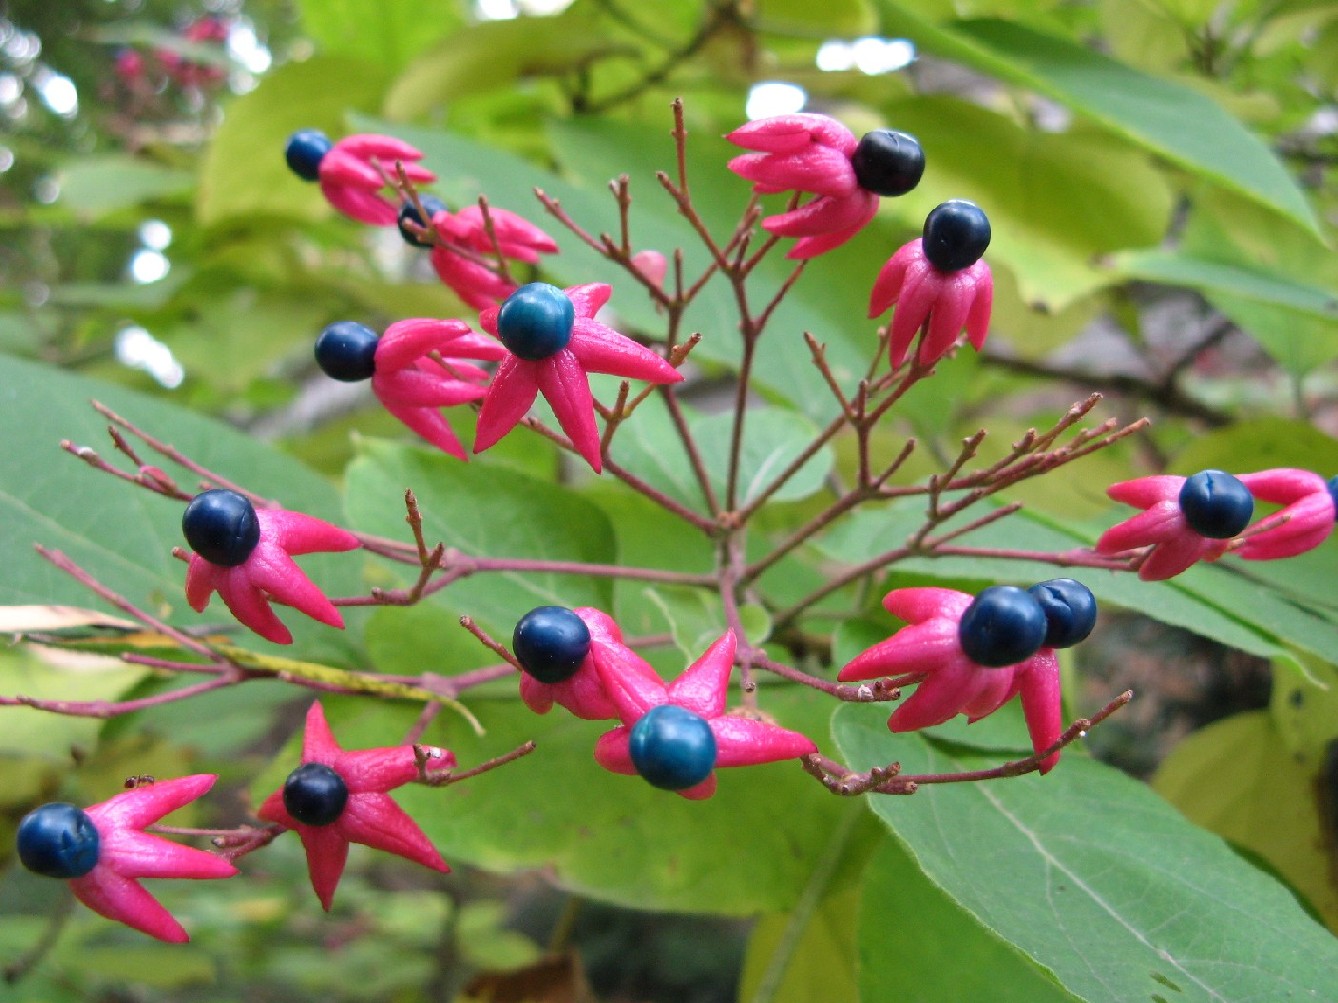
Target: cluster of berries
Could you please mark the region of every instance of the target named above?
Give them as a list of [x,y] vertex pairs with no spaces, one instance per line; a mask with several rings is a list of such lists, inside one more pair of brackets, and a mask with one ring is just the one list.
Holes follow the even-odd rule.
[[[171,49],[157,48],[146,54],[129,47],[117,50],[113,66],[116,76],[129,88],[155,85],[153,79],[170,81],[183,88],[204,89],[218,86],[227,78],[227,71],[221,65],[200,62],[184,57]],[[193,20],[179,33],[183,41],[199,45],[221,46],[228,41],[230,27],[226,20],[208,15]]]

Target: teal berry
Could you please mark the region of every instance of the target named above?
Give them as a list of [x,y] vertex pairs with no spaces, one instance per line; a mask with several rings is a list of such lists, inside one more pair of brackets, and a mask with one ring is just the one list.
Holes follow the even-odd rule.
[[23,817],[17,829],[17,850],[20,861],[29,870],[41,875],[63,879],[79,878],[93,870],[99,859],[100,838],[97,828],[84,811],[69,803],[56,802],[42,805]]
[[447,207],[442,200],[433,196],[427,195],[419,198],[423,212],[422,216],[413,201],[406,199],[401,206],[398,217],[397,225],[402,238],[410,245],[421,248],[431,248],[432,242],[421,238],[405,225],[411,223],[421,228],[430,229],[432,218],[439,212],[445,211]]
[[1327,481],[1326,486],[1329,494],[1334,504],[1335,512],[1338,512],[1338,475]]
[[550,284],[537,282],[521,286],[502,304],[497,317],[498,335],[506,348],[521,359],[536,361],[549,358],[567,345],[570,339],[574,322],[574,306],[563,290]]
[[328,765],[312,762],[299,766],[290,773],[284,784],[282,795],[284,806],[293,819],[305,825],[316,827],[330,825],[339,819],[345,808],[349,794],[347,785],[341,776]]
[[1248,489],[1237,477],[1220,470],[1210,469],[1202,471],[1187,478],[1179,494],[1179,505],[1188,526],[1201,536],[1213,539],[1228,539],[1237,535],[1247,526],[1253,514],[1254,500]]
[[292,134],[288,140],[285,150],[285,159],[290,170],[305,181],[315,181],[319,179],[319,169],[322,160],[332,147],[330,140],[319,130],[301,130]]
[[979,260],[990,243],[992,232],[987,215],[973,202],[962,200],[952,200],[940,204],[926,216],[922,237],[922,250],[929,262],[941,272],[954,272],[967,268]]
[[707,779],[716,764],[718,744],[708,722],[698,715],[677,705],[664,704],[652,708],[632,726],[629,741],[629,753],[637,772],[653,786],[661,789],[677,791],[692,787]]
[[1040,604],[1048,625],[1043,645],[1054,648],[1071,647],[1087,638],[1096,624],[1097,604],[1091,590],[1073,578],[1056,578],[1033,585],[1027,590]]
[[258,518],[251,501],[239,493],[226,489],[214,489],[197,494],[187,506],[182,518],[182,531],[191,549],[211,564],[227,567],[242,565],[260,542],[260,527]]
[[585,622],[573,610],[560,606],[541,606],[531,610],[518,621],[513,631],[512,644],[513,651],[525,672],[540,682],[550,684],[563,682],[575,674],[589,653],[591,642],[591,635]]
[[1035,653],[1045,641],[1048,629],[1046,615],[1037,597],[1025,590],[1011,586],[992,586],[980,592],[964,613],[959,624],[959,642],[966,656],[978,664],[989,667],[1005,667],[1025,660]]
[[315,342],[314,353],[317,364],[328,376],[343,382],[357,382],[370,378],[375,372],[375,356],[378,344],[378,335],[368,327],[352,321],[342,321],[331,324],[324,329]]
[[925,166],[925,156],[922,148],[915,136],[902,132],[884,129],[869,132],[861,138],[851,159],[859,188],[881,196],[899,196],[913,190],[921,179]]

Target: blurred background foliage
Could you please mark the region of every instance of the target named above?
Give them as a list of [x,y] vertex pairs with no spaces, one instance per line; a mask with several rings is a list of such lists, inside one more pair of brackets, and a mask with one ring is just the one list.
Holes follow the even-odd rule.
[[[366,529],[394,532],[403,478],[472,546],[506,548],[495,525],[540,526],[555,513],[580,530],[528,540],[547,557],[703,568],[710,549],[604,484],[570,479],[552,450],[512,438],[467,470],[372,436],[404,437],[360,388],[330,387],[311,361],[312,337],[331,320],[470,315],[398,235],[351,225],[284,169],[281,146],[292,130],[391,131],[420,145],[452,206],[489,199],[548,227],[564,247],[550,273],[561,282],[613,280],[624,322],[652,331],[656,320],[595,256],[543,218],[529,191],[543,186],[593,232],[617,225],[604,185],[623,172],[633,181],[633,243],[702,260],[652,173],[672,166],[669,101],[685,99],[694,194],[706,220],[728,227],[747,199],[719,137],[749,117],[803,108],[835,114],[857,133],[884,125],[916,133],[929,156],[925,181],[848,245],[813,265],[775,325],[820,336],[838,373],[862,371],[873,339],[864,300],[876,269],[942,199],[972,197],[992,215],[997,300],[988,350],[957,358],[899,408],[886,440],[922,439],[906,477],[931,474],[976,427],[991,428],[984,458],[1095,389],[1109,395],[1099,414],[1154,418],[1150,431],[1015,493],[1032,514],[994,542],[1061,549],[1090,541],[1117,517],[1104,486],[1145,472],[1294,465],[1338,474],[1338,184],[1338,7],[1322,0],[827,0],[476,0],[60,0],[13,0],[0,17],[0,387],[9,447],[0,462],[8,605],[93,602],[34,559],[29,544],[52,533],[112,583],[179,616],[171,512],[152,523],[139,505],[70,462],[44,477],[60,437],[97,443],[101,424],[81,403],[95,394],[260,489]],[[251,857],[246,880],[162,891],[196,939],[171,951],[71,907],[62,890],[9,867],[0,883],[0,996],[23,1000],[386,999],[959,1000],[988,985],[991,999],[1132,999],[1083,979],[972,890],[999,869],[986,847],[974,866],[937,864],[926,799],[965,815],[987,809],[939,792],[878,807],[883,825],[780,766],[724,780],[716,803],[689,807],[587,769],[591,726],[520,715],[508,689],[480,700],[487,740],[445,721],[437,737],[476,760],[534,736],[552,755],[456,790],[404,796],[458,871],[444,881],[356,852],[332,918],[319,915],[294,844]],[[1092,738],[1100,755],[1128,769],[1293,892],[1309,913],[1338,930],[1338,599],[1331,544],[1278,567],[1197,568],[1174,583],[1091,582],[1110,614],[1070,668],[1073,710],[1086,713],[1129,684],[1143,699]],[[221,771],[224,823],[286,774],[295,715],[292,692],[264,683],[105,725],[4,710],[0,832],[40,799],[102,800],[125,774]],[[347,638],[299,630],[300,656],[398,673],[467,668],[487,658],[442,615],[468,609],[502,633],[517,611],[512,583],[478,583],[445,604],[352,617]],[[140,671],[17,647],[0,655],[4,692],[108,698],[163,686]],[[766,350],[756,377],[776,415],[759,452],[798,448],[834,407],[798,344]],[[670,629],[686,650],[719,628],[719,614],[690,596],[566,580],[532,585],[612,608],[637,631]],[[919,518],[889,505],[818,541],[766,582],[779,602],[807,591],[829,561],[858,561]],[[703,296],[688,324],[707,333],[691,392],[703,428],[735,361],[728,294]],[[870,592],[934,578],[971,587],[1050,571],[983,562],[916,560]],[[649,407],[622,434],[620,459],[673,495],[675,474],[660,463],[668,424]],[[1138,795],[1101,773],[1076,793],[1088,814],[1040,828],[1117,826]],[[345,744],[388,744],[414,713],[350,705],[331,715]],[[778,535],[812,514],[823,477],[854,462],[840,442],[767,518]],[[852,653],[891,624],[863,594],[833,642]],[[827,744],[830,710],[780,692],[768,709]],[[882,721],[844,708],[834,738],[853,763]],[[1286,902],[1258,892],[1255,918],[1308,945]],[[969,748],[910,740],[905,757],[970,759]],[[1032,781],[1013,781],[997,813],[1029,812]],[[1333,970],[1331,944],[1311,949],[1297,983]],[[1014,738],[948,729],[951,741],[1008,749]],[[1177,868],[1149,836],[1139,850],[1170,873]],[[1234,987],[1206,976],[1176,999]],[[1019,875],[1003,888],[1020,901],[1040,894]],[[738,860],[723,859],[742,831],[756,841]],[[935,931],[954,945],[957,961],[935,955]],[[977,972],[979,984],[946,975],[951,963]],[[1089,921],[1050,916],[1069,937]],[[1131,922],[1159,929],[1155,903]],[[1154,963],[1130,946],[1125,968]],[[1072,872],[1103,867],[1096,850]]]

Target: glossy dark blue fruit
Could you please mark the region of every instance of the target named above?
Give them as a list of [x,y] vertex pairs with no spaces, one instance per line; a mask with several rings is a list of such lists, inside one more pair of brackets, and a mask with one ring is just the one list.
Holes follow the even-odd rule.
[[666,704],[653,707],[632,727],[629,739],[629,753],[637,772],[653,786],[668,790],[683,790],[702,782],[710,775],[717,758],[717,747],[714,735],[708,723],[701,717],[682,707]]
[[1228,539],[1237,535],[1247,526],[1253,514],[1254,500],[1248,489],[1237,477],[1220,470],[1208,469],[1187,478],[1179,494],[1179,506],[1189,527],[1202,536],[1214,539]]
[[83,877],[95,867],[99,856],[100,836],[90,817],[75,805],[63,802],[44,804],[29,813],[20,821],[17,832],[17,850],[20,860],[27,869],[45,876],[64,879]]
[[288,140],[285,150],[285,159],[290,170],[299,177],[308,181],[318,181],[320,164],[326,154],[332,147],[331,141],[319,130],[301,130],[292,134]]
[[954,272],[967,268],[979,260],[990,243],[992,232],[987,215],[974,203],[964,200],[951,200],[936,207],[926,218],[922,234],[924,254],[935,268],[943,272]]
[[564,348],[570,340],[574,318],[574,306],[563,290],[550,284],[537,282],[521,286],[502,305],[498,314],[497,326],[500,339],[511,352],[522,359],[535,361],[547,358]]
[[214,489],[197,494],[187,506],[182,518],[182,531],[191,549],[212,564],[231,567],[244,563],[254,550],[260,539],[260,525],[253,504],[243,495],[227,489]]
[[447,208],[442,200],[430,195],[421,195],[419,198],[426,220],[421,215],[412,200],[405,200],[401,206],[397,222],[399,232],[405,241],[414,247],[427,248],[433,246],[429,241],[421,239],[406,226],[406,222],[414,224],[422,228],[429,228],[432,217]]
[[309,826],[324,826],[334,823],[343,813],[349,794],[346,783],[333,768],[321,763],[306,763],[293,770],[285,781],[282,795],[285,808],[295,820]]
[[1097,603],[1091,591],[1083,583],[1071,578],[1056,578],[1033,585],[1027,590],[1040,604],[1047,622],[1044,645],[1053,648],[1070,647],[1084,640],[1096,625]]
[[1338,475],[1327,481],[1326,486],[1329,494],[1334,504],[1336,513],[1338,510]]
[[356,382],[370,378],[375,373],[375,355],[378,343],[377,333],[362,324],[350,321],[340,321],[327,326],[317,338],[314,348],[315,359],[322,370],[330,377],[345,382]]
[[1003,667],[1023,661],[1039,650],[1045,640],[1047,632],[1047,618],[1037,597],[1025,590],[1011,586],[991,586],[980,592],[962,616],[959,626],[959,640],[964,653],[973,661],[986,667]]
[[552,684],[562,682],[574,675],[588,654],[592,638],[585,623],[573,610],[559,606],[541,606],[531,610],[518,621],[513,631],[512,644],[513,651],[525,671],[540,682]]
[[915,136],[902,132],[884,129],[869,132],[861,138],[850,160],[860,188],[882,196],[899,196],[914,189],[921,179],[925,166],[925,156],[922,148]]

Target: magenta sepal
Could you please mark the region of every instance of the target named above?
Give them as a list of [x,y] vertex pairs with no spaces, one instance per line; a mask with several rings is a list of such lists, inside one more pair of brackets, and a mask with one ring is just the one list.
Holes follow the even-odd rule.
[[[340,747],[326,721],[321,704],[315,701],[307,713],[301,763],[320,763],[333,769],[349,790],[346,804],[338,819],[324,826],[308,826],[292,818],[284,804],[282,787],[268,797],[257,813],[260,819],[297,831],[306,852],[311,883],[324,909],[328,912],[345,865],[350,843],[358,843],[404,857],[438,872],[449,872],[448,866],[420,828],[387,793],[419,778],[420,768],[413,745],[405,745],[346,751]],[[446,770],[457,765],[454,755],[447,750],[422,747],[428,769]]]
[[[619,719],[618,709],[605,687],[605,679],[637,679],[656,684],[660,682],[653,668],[622,642],[621,631],[611,617],[597,609],[589,607],[579,607],[572,610],[586,625],[591,637],[590,650],[575,673],[560,683],[545,683],[522,671],[520,682],[520,694],[525,703],[538,714],[547,713],[555,703],[565,708],[576,717],[588,720]],[[603,664],[602,670],[596,667],[597,661]]]
[[185,590],[188,603],[197,613],[205,610],[213,593],[217,592],[237,620],[259,635],[277,644],[291,644],[293,635],[274,613],[270,602],[291,606],[320,622],[342,629],[344,620],[338,610],[289,556],[318,552],[342,552],[359,548],[361,542],[351,533],[308,515],[284,510],[256,508],[261,538],[244,563],[234,566],[215,565],[198,554],[190,554]]
[[1328,482],[1318,474],[1297,468],[1274,468],[1238,476],[1254,497],[1261,501],[1284,506],[1277,515],[1285,516],[1287,521],[1272,528],[1247,535],[1235,552],[1249,560],[1264,560],[1291,557],[1315,548],[1324,542],[1332,533],[1338,513]]
[[[1063,731],[1059,668],[1053,649],[1044,647],[1022,662],[1002,667],[986,667],[971,660],[960,645],[960,619],[975,598],[969,594],[945,588],[924,587],[893,590],[884,597],[883,606],[908,624],[887,639],[866,649],[843,667],[837,678],[845,683],[884,677],[895,678],[898,685],[918,684],[914,693],[892,712],[887,724],[892,732],[907,732],[942,724],[960,713],[973,722],[989,715],[1018,695],[1035,753],[1041,753],[1058,741]],[[1059,761],[1058,751],[1041,761],[1040,772],[1047,773]]]
[[358,221],[377,226],[394,226],[398,220],[399,206],[379,194],[387,183],[374,164],[379,164],[387,177],[394,179],[396,162],[402,163],[406,177],[414,184],[427,184],[436,180],[436,174],[414,162],[422,158],[422,153],[410,145],[392,137],[373,134],[359,134],[346,137],[335,143],[320,161],[319,172],[320,187],[327,200],[334,208]]
[[89,873],[68,882],[76,897],[95,912],[164,941],[180,943],[190,938],[179,922],[138,882],[142,878],[175,877],[197,879],[224,878],[237,874],[237,868],[221,857],[142,832],[143,828],[205,794],[217,780],[216,775],[201,774],[161,781],[134,788],[84,810],[99,833],[99,861]]
[[1187,478],[1170,475],[1153,475],[1115,484],[1106,489],[1109,498],[1144,509],[1141,513],[1106,530],[1098,540],[1094,549],[1098,554],[1115,555],[1147,547],[1152,548],[1137,570],[1140,579],[1148,581],[1165,580],[1180,574],[1200,560],[1215,561],[1228,551],[1231,541],[1202,536],[1189,526],[1179,505],[1179,495]]
[[890,331],[889,346],[890,363],[895,369],[904,362],[917,333],[924,329],[918,352],[920,366],[931,366],[953,348],[961,331],[965,327],[969,343],[979,352],[988,334],[993,298],[992,272],[983,259],[959,271],[943,272],[934,267],[923,252],[922,239],[916,238],[899,249],[881,268],[871,292],[869,318],[877,317],[896,304]]
[[431,254],[431,262],[440,280],[455,292],[465,304],[476,310],[483,310],[498,304],[516,290],[517,284],[500,276],[490,267],[460,252],[465,251],[486,261],[499,252],[504,258],[529,264],[538,263],[540,253],[555,253],[558,249],[556,242],[545,231],[516,214],[506,210],[490,208],[488,213],[497,241],[495,249],[480,206],[466,206],[456,214],[443,209],[432,216],[431,224],[437,235]]

